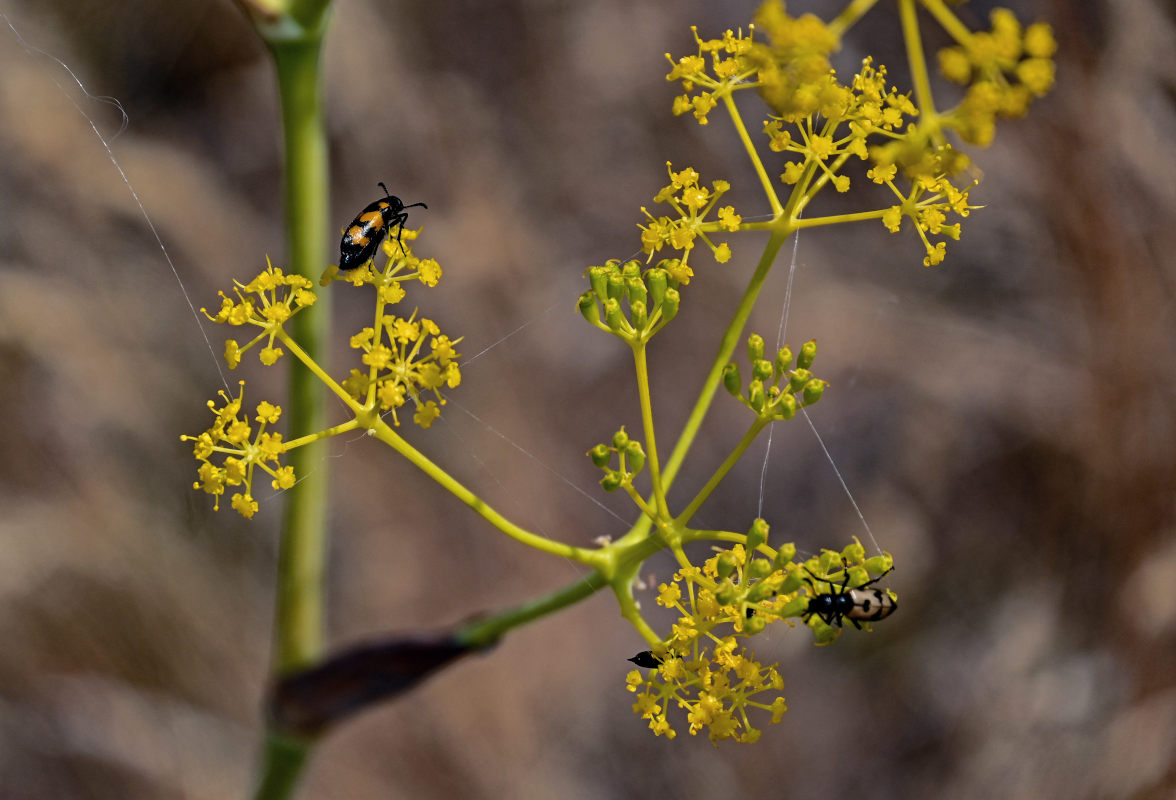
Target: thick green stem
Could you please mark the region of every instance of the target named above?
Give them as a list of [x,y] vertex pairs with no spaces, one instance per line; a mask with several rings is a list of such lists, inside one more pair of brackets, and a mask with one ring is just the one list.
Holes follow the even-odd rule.
[[[312,37],[272,44],[280,93],[284,139],[285,205],[288,242],[288,269],[316,281],[328,263],[328,162],[320,76],[321,39]],[[294,450],[290,462],[301,481],[289,494],[281,534],[276,621],[275,666],[280,673],[304,666],[321,657],[325,630],[323,586],[328,451],[323,441]],[[300,365],[291,366],[288,422],[291,439],[326,428],[325,391],[314,373]],[[320,303],[291,319],[292,336],[314,362],[325,363],[330,317],[328,304]]]
[[293,796],[303,768],[310,752],[311,743],[285,737],[270,733],[266,739],[260,780],[254,795],[255,800],[282,800]]
[[[321,34],[321,30],[301,37],[271,42],[280,96],[284,145],[285,219],[287,235],[287,270],[315,281],[328,264],[328,157],[320,78]],[[289,463],[301,480],[288,495],[280,536],[274,631],[273,671],[279,675],[315,662],[323,656],[325,635],[324,584],[328,474],[327,444],[325,438],[292,451]],[[293,795],[312,745],[269,734],[265,740],[260,777],[254,796],[255,800],[283,800]],[[291,440],[327,428],[324,387],[312,371],[297,362],[291,364],[289,396],[286,408]],[[314,362],[325,363],[330,316],[328,304],[320,303],[295,316],[290,322],[291,334]]]

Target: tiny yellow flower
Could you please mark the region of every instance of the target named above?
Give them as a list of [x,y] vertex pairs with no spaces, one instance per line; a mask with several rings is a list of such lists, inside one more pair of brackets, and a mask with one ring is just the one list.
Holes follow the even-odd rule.
[[425,429],[430,428],[432,423],[440,416],[440,411],[436,402],[430,400],[419,407],[414,415],[413,419],[416,424]]
[[274,479],[271,483],[272,488],[276,490],[285,490],[293,487],[296,482],[294,470],[292,466],[285,466],[276,470]]
[[725,206],[719,210],[718,215],[720,226],[725,230],[733,232],[738,230],[739,226],[742,222],[742,217],[736,213],[733,206]]
[[256,419],[260,422],[273,424],[277,422],[281,414],[281,408],[267,401],[263,401],[256,406],[257,415]]
[[233,495],[231,502],[232,508],[244,517],[250,520],[254,515],[259,507],[258,503],[248,494],[237,493]]

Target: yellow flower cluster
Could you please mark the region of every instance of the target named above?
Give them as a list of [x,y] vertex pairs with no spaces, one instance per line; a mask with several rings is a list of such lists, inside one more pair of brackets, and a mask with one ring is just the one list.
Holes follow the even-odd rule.
[[[375,397],[381,411],[390,411],[395,424],[399,425],[398,411],[411,396],[417,406],[413,422],[427,429],[440,414],[439,406],[446,402],[439,390],[443,385],[455,389],[461,382],[461,373],[456,360],[460,355],[454,347],[461,339],[455,341],[442,334],[436,323],[428,319],[415,320],[415,314],[407,319],[388,314],[382,315],[378,335],[374,328],[366,327],[350,339],[351,348],[363,351],[362,361],[368,368],[366,372],[354,368],[342,384],[343,388],[362,404],[371,386],[375,385]],[[433,392],[436,399],[421,403],[420,394],[429,391]],[[428,353],[422,352],[428,339]]]
[[680,612],[669,637],[641,655],[638,665],[651,667],[647,677],[635,669],[626,676],[627,688],[638,695],[632,710],[647,721],[655,734],[672,738],[677,734],[667,715],[674,706],[685,710],[691,735],[707,729],[711,741],[733,738],[740,742],[754,742],[761,736],[747,715],[752,709],[770,713],[770,722],[778,723],[788,708],[781,694],[783,681],[775,664],[764,667],[738,641],[761,632],[770,624],[803,616],[819,646],[834,642],[843,630],[809,611],[809,604],[820,592],[833,593],[835,583],[812,578],[813,574],[828,576],[835,565],[841,565],[850,588],[867,583],[870,572],[884,573],[893,565],[889,554],[866,559],[864,549],[857,539],[841,551],[825,550],[803,562],[794,564],[796,546],[787,543],[774,552],[766,546],[768,523],[757,519],[746,537],[747,543],[720,550],[700,568],[689,564],[678,571],[671,582],[658,585],[657,605]]
[[262,363],[268,366],[276,362],[284,352],[274,345],[274,340],[284,323],[297,312],[312,305],[316,299],[310,280],[296,274],[284,274],[281,269],[272,267],[267,257],[267,268],[246,284],[234,281],[235,300],[221,291],[222,305],[217,314],[210,314],[205,308],[200,309],[211,321],[235,326],[252,325],[262,330],[242,347],[234,338],[226,340],[224,356],[229,368],[237,368],[243,353],[264,341],[266,345],[260,349],[259,356]]
[[1055,75],[1054,55],[1057,47],[1050,27],[1042,22],[1023,27],[1010,10],[997,8],[991,13],[992,31],[959,35],[960,44],[941,50],[938,54],[940,70],[949,80],[969,87],[965,97],[958,107],[944,116],[944,124],[956,130],[965,141],[982,146],[989,144],[994,136],[996,117],[1019,117],[1026,113],[1032,99],[1045,95],[1053,86]]
[[670,183],[661,189],[654,198],[655,202],[669,204],[676,213],[676,217],[664,216],[655,217],[644,207],[640,208],[648,219],[650,224],[637,226],[641,229],[641,246],[649,260],[664,247],[682,251],[683,255],[675,264],[676,273],[672,277],[681,284],[688,284],[693,272],[687,264],[690,253],[700,238],[711,250],[717,262],[725,264],[731,257],[730,247],[724,242],[716,245],[707,237],[707,232],[738,230],[743,218],[729,205],[718,209],[716,220],[707,222],[706,218],[723,195],[730,190],[730,184],[723,180],[713,181],[710,188],[700,185],[700,175],[691,166],[675,173],[671,163],[666,162]]
[[[676,572],[672,583],[659,585],[658,605],[681,612],[668,640],[654,647],[652,654],[661,663],[644,678],[637,669],[627,675],[628,688],[638,695],[632,710],[648,721],[653,733],[671,738],[677,734],[666,716],[672,705],[686,710],[691,735],[706,729],[712,742],[734,737],[739,742],[754,742],[761,736],[747,715],[750,710],[770,711],[772,723],[779,722],[787,708],[781,692],[784,683],[775,664],[766,668],[738,644],[739,640],[762,631],[766,625],[804,612],[806,600],[797,596],[800,583],[786,564],[750,555],[739,543],[707,560],[701,569],[691,565]],[[766,692],[774,695],[765,700],[755,699]]]
[[[850,177],[835,172],[850,155],[866,161],[870,154],[866,139],[874,134],[892,136],[904,127],[907,118],[918,113],[908,96],[898,94],[893,87],[886,87],[886,67],[873,68],[871,58],[865,58],[861,71],[849,86],[840,85],[832,74],[823,77],[819,91],[815,91],[805,106],[816,105],[809,113],[794,118],[788,115],[770,118],[764,127],[771,151],[797,153],[801,158],[788,163],[780,179],[790,185],[813,180],[815,174],[824,175],[840,193],[850,189]],[[798,132],[796,136],[784,126],[791,122]]]
[[[752,40],[750,31],[746,37],[728,30],[722,39],[704,40],[699,37],[696,27],[691,27],[699,49],[697,55],[681,57],[676,63],[670,54],[665,54],[672,67],[666,80],[682,82],[685,93],[674,100],[673,111],[676,116],[691,111],[700,124],[708,124],[708,113],[714,109],[719,100],[729,95],[731,91],[741,88],[749,88],[756,84],[748,81],[758,70],[747,54],[757,46]],[[702,87],[701,91],[692,94],[696,87]],[[710,73],[708,67],[707,56],[710,56]]]
[[953,169],[949,164],[958,163],[959,152],[944,144],[923,160],[928,173],[913,177],[909,191],[904,193],[895,183],[897,165],[883,161],[884,153],[874,151],[875,165],[866,175],[876,183],[888,186],[901,203],[888,208],[882,215],[882,222],[891,232],[898,233],[905,218],[912,221],[926,251],[924,266],[934,266],[942,262],[945,255],[946,245],[944,241],[931,242],[928,235],[942,236],[958,241],[961,231],[960,223],[946,224],[947,214],[954,214],[961,218],[968,217],[974,206],[969,205],[969,190],[975,183],[964,189],[957,188],[946,175]]
[[[672,66],[666,80],[682,82],[685,93],[675,98],[672,109],[676,116],[690,111],[701,124],[707,124],[709,112],[736,90],[758,88],[767,103],[783,118],[792,121],[814,114],[823,103],[822,92],[832,78],[828,55],[838,47],[837,38],[820,19],[810,14],[797,18],[788,17],[781,0],[770,0],[760,7],[747,34],[727,30],[720,39],[703,40],[692,27],[697,46],[697,54],[674,60],[670,54],[665,54]],[[755,42],[752,37],[757,28],[767,36],[768,43]]]
[[839,47],[838,38],[821,19],[809,13],[794,19],[786,13],[784,2],[770,0],[761,5],[755,16],[755,27],[767,37],[768,45],[751,48],[748,59],[756,64],[760,94],[772,110],[785,121],[794,122],[821,112],[820,108],[828,106],[831,98],[840,94],[828,56]]
[[231,500],[232,509],[250,519],[259,508],[252,495],[251,488],[255,467],[259,467],[272,477],[271,486],[275,490],[292,488],[296,480],[292,466],[279,466],[279,457],[286,449],[281,433],[266,433],[266,426],[277,422],[281,414],[280,407],[264,401],[257,405],[255,420],[259,424],[255,433],[247,417],[242,418],[244,384],[242,380],[238,397],[230,398],[225,391],[219,392],[225,404],[219,409],[213,400],[207,404],[215,418],[211,427],[197,436],[182,435],[180,440],[195,442],[193,454],[200,463],[198,470],[199,480],[192,486],[216,497],[214,508],[219,509],[219,499],[228,487],[242,486],[244,491],[235,493]]

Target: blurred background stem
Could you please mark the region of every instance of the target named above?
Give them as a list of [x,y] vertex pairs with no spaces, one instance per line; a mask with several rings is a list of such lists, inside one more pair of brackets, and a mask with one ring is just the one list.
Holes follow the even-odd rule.
[[[321,72],[324,2],[318,1],[309,9],[302,7],[269,26],[254,19],[273,56],[280,97],[284,153],[284,199],[287,252],[286,270],[316,281],[328,264],[329,198],[329,171]],[[273,671],[276,677],[321,660],[324,652],[324,571],[326,551],[326,505],[329,473],[325,440],[294,449],[290,462],[300,481],[287,495],[280,537],[274,630]],[[292,796],[309,753],[310,743],[277,736],[270,730],[265,741],[256,800],[275,800]],[[287,417],[290,439],[327,427],[324,387],[311,371],[296,362],[291,364]],[[291,319],[292,335],[315,362],[325,364],[330,315],[328,303],[320,303]]]

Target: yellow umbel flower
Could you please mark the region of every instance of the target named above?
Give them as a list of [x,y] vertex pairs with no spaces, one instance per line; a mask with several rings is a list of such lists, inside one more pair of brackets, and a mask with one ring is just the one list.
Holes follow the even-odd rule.
[[[461,374],[456,360],[461,356],[454,347],[461,339],[453,340],[442,334],[438,325],[430,319],[415,319],[415,310],[411,318],[403,318],[390,314],[383,315],[379,329],[365,328],[350,339],[351,348],[364,351],[360,361],[369,368],[366,373],[354,368],[342,384],[343,388],[359,402],[363,403],[370,388],[375,385],[375,399],[381,411],[390,412],[395,425],[399,425],[398,411],[411,397],[417,408],[413,418],[420,427],[428,428],[440,413],[439,407],[447,402],[440,392],[442,385],[453,389],[460,384]],[[431,392],[436,400],[423,401],[420,396],[425,392]]]
[[252,496],[251,487],[255,468],[259,467],[273,478],[271,484],[274,489],[288,489],[296,482],[293,467],[279,465],[279,458],[287,451],[281,433],[268,433],[266,427],[279,421],[281,408],[265,400],[257,405],[254,420],[259,424],[255,434],[247,417],[242,417],[244,384],[241,380],[238,397],[230,397],[223,390],[219,393],[225,404],[218,408],[213,400],[207,404],[215,418],[209,429],[195,436],[183,435],[180,440],[194,442],[193,454],[200,463],[197,480],[193,487],[215,496],[214,509],[219,509],[219,499],[228,487],[243,487],[231,499],[232,508],[248,519],[258,510],[258,504]]
[[1054,84],[1056,43],[1050,27],[1042,22],[1023,28],[1011,10],[999,8],[991,13],[992,29],[986,32],[969,33],[960,26],[950,29],[959,43],[938,52],[940,72],[950,80],[969,87],[963,100],[954,110],[943,114],[943,125],[957,131],[965,141],[981,146],[989,145],[995,133],[996,117],[1018,117],[1024,115],[1033,99],[1047,94]]
[[718,213],[718,221],[707,221],[707,217],[723,195],[730,190],[730,184],[724,180],[713,181],[710,187],[702,186],[698,172],[691,167],[675,172],[670,161],[665,164],[671,181],[654,196],[655,202],[669,204],[677,216],[664,215],[655,218],[645,207],[641,209],[648,219],[648,224],[638,226],[641,230],[641,248],[649,260],[664,247],[682,251],[679,267],[684,269],[674,278],[687,285],[691,274],[686,265],[697,239],[708,245],[719,264],[730,260],[731,252],[727,243],[713,243],[706,233],[738,230],[742,217],[737,214],[733,206],[724,206]]
[[315,303],[316,296],[308,279],[296,274],[285,274],[280,268],[274,268],[267,257],[267,268],[248,283],[234,282],[235,300],[221,291],[221,307],[215,315],[201,308],[207,318],[216,323],[235,326],[250,325],[262,329],[255,337],[243,346],[233,339],[226,340],[224,356],[229,368],[237,368],[243,353],[264,341],[265,345],[259,351],[259,359],[267,366],[276,362],[284,352],[273,344],[285,322],[295,314]]

